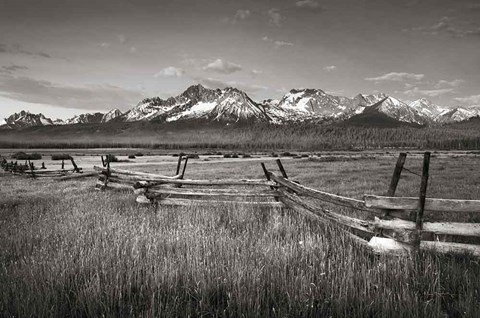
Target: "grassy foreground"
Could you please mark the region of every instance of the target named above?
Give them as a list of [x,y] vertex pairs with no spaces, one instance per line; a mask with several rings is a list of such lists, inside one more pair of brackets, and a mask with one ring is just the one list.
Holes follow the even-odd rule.
[[[353,242],[335,228],[323,226],[289,210],[277,210],[235,206],[223,206],[155,209],[151,206],[137,206],[131,193],[98,193],[93,190],[93,180],[70,182],[34,181],[2,174],[0,183],[0,317],[96,316],[191,317],[330,317],[477,317],[480,310],[480,265],[478,259],[467,257],[441,256],[422,254],[413,259],[373,255]],[[355,196],[365,189],[378,193],[388,182],[395,156],[389,159],[340,162],[290,161],[284,163],[293,177],[305,184]],[[475,158],[438,159],[432,168],[432,192],[446,198],[448,185],[452,197],[477,197],[476,178],[467,178],[468,168],[478,166]],[[258,169],[251,164],[215,164],[215,171],[241,175],[256,176]],[[418,180],[413,176],[402,181],[402,193],[416,192]],[[208,165],[200,164],[191,171],[200,177],[213,171]],[[458,185],[454,188],[438,179],[443,177]],[[413,159],[409,167],[418,167],[419,159]],[[239,166],[233,173],[231,166]]]

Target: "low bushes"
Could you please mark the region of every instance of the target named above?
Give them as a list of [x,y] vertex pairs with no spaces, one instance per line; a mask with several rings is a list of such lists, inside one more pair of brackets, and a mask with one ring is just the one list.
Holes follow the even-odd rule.
[[34,153],[28,154],[24,152],[18,152],[12,155],[13,160],[14,159],[21,160],[38,160],[42,159],[42,155],[38,153]]

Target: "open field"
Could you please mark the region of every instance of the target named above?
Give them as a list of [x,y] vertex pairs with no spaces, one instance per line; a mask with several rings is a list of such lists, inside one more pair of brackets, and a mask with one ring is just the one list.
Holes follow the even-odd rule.
[[[97,192],[93,190],[94,178],[78,181],[33,180],[2,173],[0,180],[0,316],[242,316],[251,317],[264,316],[455,317],[476,317],[480,311],[480,262],[468,256],[440,256],[422,253],[414,259],[373,255],[353,242],[336,228],[318,224],[289,210],[269,209],[229,205],[181,208],[162,208],[156,212],[153,206],[138,206],[130,192]],[[398,153],[372,152],[326,152],[306,158],[281,157],[290,178],[312,187],[357,198],[367,194],[382,194],[387,189]],[[432,156],[428,197],[472,199],[480,199],[478,172],[480,154],[464,152],[435,152]],[[253,158],[225,159],[221,156],[209,154],[189,161],[185,177],[219,179],[232,177],[263,178],[260,161],[275,170],[274,158],[252,153]],[[112,163],[113,167],[172,175],[178,158],[162,153],[154,153],[123,163]],[[421,178],[404,170],[397,192],[399,196],[417,196]],[[72,150],[78,165],[88,171],[101,163],[97,152]],[[421,173],[421,153],[409,153],[405,167],[415,173]],[[58,167],[61,162],[48,160],[51,151],[39,149],[46,166]],[[123,160],[131,152],[117,149],[115,153]],[[475,220],[471,215],[459,215],[459,219]],[[441,219],[442,215],[427,215],[427,219]],[[8,156],[12,151],[3,151],[2,155]]]

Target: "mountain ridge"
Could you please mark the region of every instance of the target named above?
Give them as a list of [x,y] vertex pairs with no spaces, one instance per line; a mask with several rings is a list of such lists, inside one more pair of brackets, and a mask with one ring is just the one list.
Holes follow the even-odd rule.
[[53,120],[41,114],[33,114],[27,111],[16,113],[4,119],[4,123],[0,124],[0,128],[17,129],[34,126],[65,125],[94,123],[147,121],[172,122],[199,120],[215,121],[227,124],[239,122],[267,122],[277,124],[287,124],[292,122],[321,121],[332,121],[353,123],[359,120],[364,124],[369,124],[365,120],[375,114],[375,123],[382,118],[386,125],[398,125],[395,121],[420,126],[461,122],[480,115],[480,109],[475,107],[464,107],[446,108],[436,105],[427,99],[423,98],[407,103],[383,93],[367,95],[359,94],[351,98],[329,94],[320,89],[292,89],[279,100],[270,99],[258,102],[250,98],[247,93],[233,87],[228,87],[224,89],[211,89],[198,84],[189,87],[181,94],[164,99],[159,97],[145,98],[129,110],[122,112],[116,108],[104,113],[99,112],[80,114],[66,120]]

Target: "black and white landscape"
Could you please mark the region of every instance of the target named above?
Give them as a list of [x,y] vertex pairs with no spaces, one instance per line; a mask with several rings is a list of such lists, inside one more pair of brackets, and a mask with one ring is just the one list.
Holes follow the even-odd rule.
[[480,317],[480,3],[473,0],[0,0],[0,317]]

